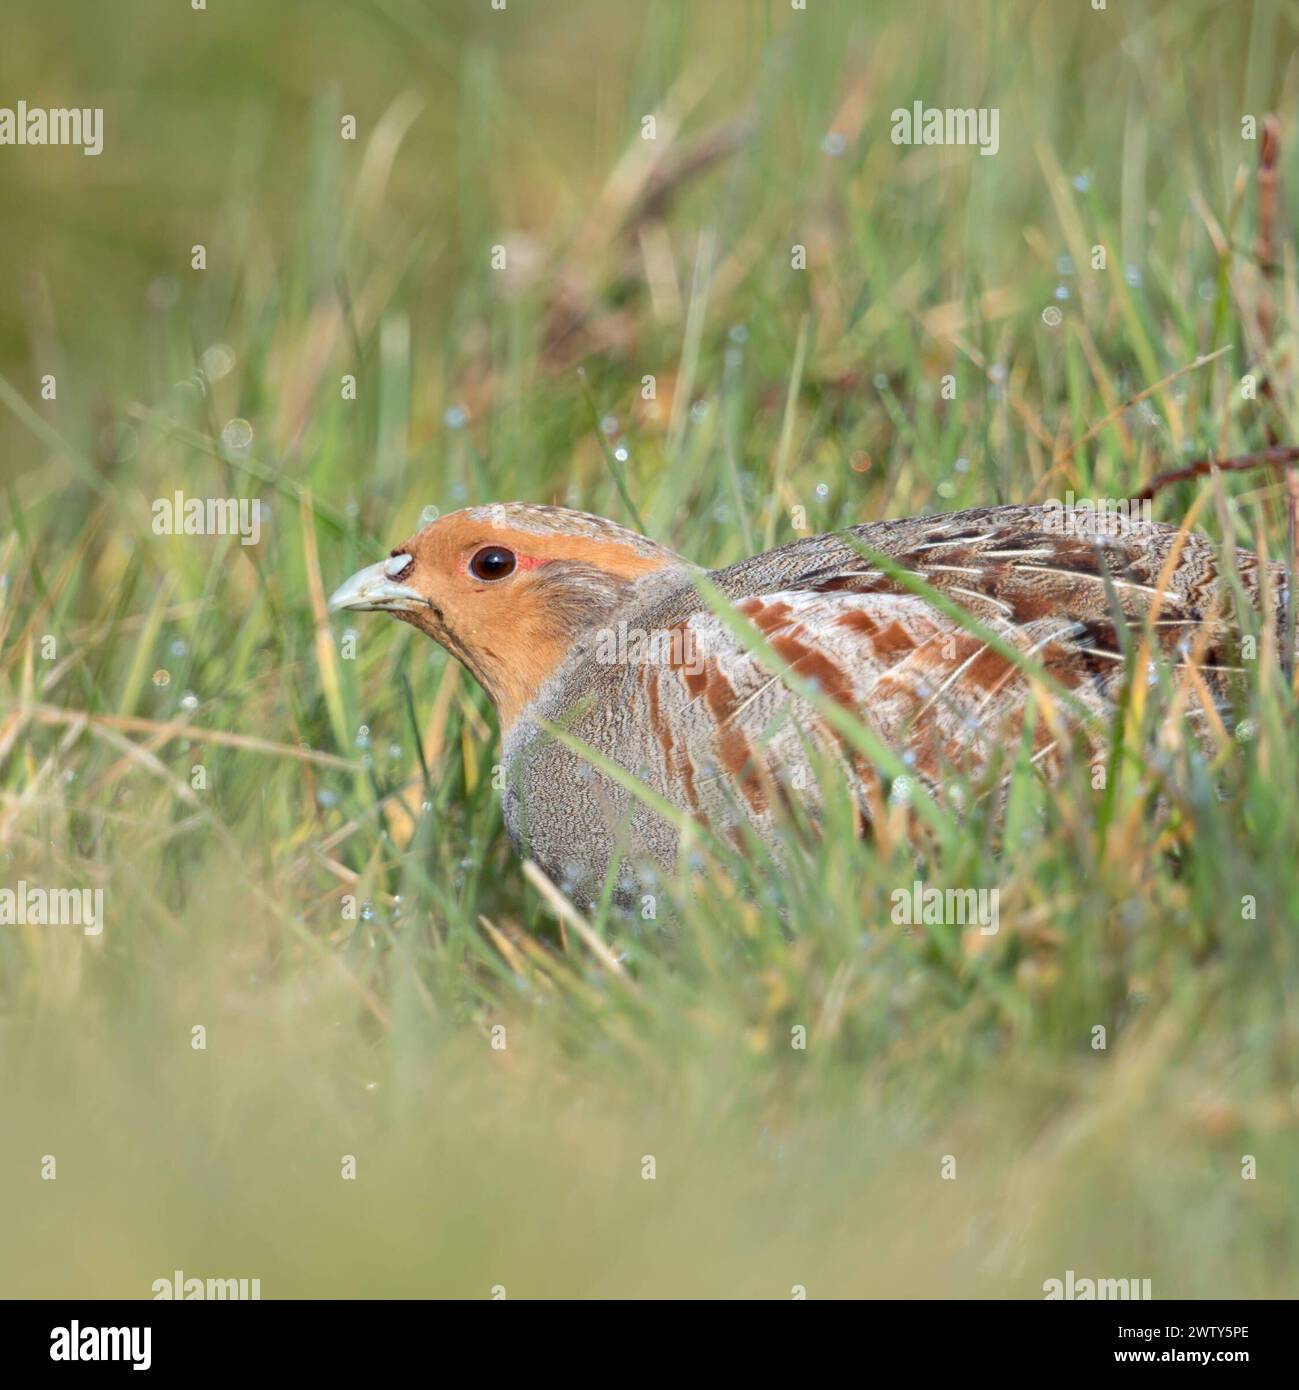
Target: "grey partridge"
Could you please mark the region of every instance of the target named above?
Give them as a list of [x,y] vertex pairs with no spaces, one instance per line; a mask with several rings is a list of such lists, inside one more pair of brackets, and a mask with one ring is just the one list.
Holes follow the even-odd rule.
[[[1043,506],[1004,506],[867,524],[795,541],[720,570],[704,571],[658,543],[601,517],[556,507],[513,503],[474,507],[443,516],[336,590],[330,608],[387,611],[422,630],[465,664],[497,706],[503,740],[505,823],[514,845],[583,905],[596,900],[617,855],[616,899],[628,905],[676,861],[687,817],[742,842],[744,825],[778,850],[786,802],[796,800],[816,820],[828,754],[849,779],[865,823],[899,768],[938,794],[957,773],[976,778],[995,752],[1024,737],[1032,681],[1056,689],[1075,729],[1099,726],[1125,675],[1128,632],[1148,625],[1156,646],[1174,666],[1193,660],[1214,703],[1227,700],[1241,636],[1216,548],[1202,536],[1153,523],[1123,529],[1110,519]],[[1267,601],[1278,637],[1285,626],[1286,570],[1238,549],[1234,569],[1251,604]],[[827,705],[850,713],[898,760],[891,777],[827,718]],[[1031,732],[1031,756],[1049,774],[1060,762],[1059,721],[1038,719]],[[615,765],[648,790],[644,798],[601,762]],[[938,596],[907,587],[908,573]],[[711,603],[698,581],[714,585]]]

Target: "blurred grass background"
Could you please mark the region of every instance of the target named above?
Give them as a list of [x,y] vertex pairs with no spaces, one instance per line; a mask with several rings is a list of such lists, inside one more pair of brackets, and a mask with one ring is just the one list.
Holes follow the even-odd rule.
[[[187,6],[129,2],[15,8],[0,55],[0,103],[105,108],[105,152],[0,147],[0,765],[2,881],[104,888],[106,930],[0,927],[0,1293],[144,1296],[163,1275],[260,1277],[264,1295],[586,1295],[1039,1297],[1048,1277],[1150,1277],[1156,1297],[1299,1293],[1295,904],[1299,902],[1296,705],[1267,643],[1241,691],[1241,735],[1205,750],[1185,738],[1183,698],[1135,679],[1107,793],[1078,765],[1052,790],[1018,767],[1005,828],[984,808],[911,840],[902,807],[870,845],[833,833],[787,873],[723,862],[656,923],[594,922],[626,957],[631,983],[607,975],[556,922],[508,850],[492,785],[495,721],[481,692],[430,642],[383,619],[327,623],[321,595],[439,511],[496,498],[566,503],[628,521],[608,452],[652,535],[719,566],[796,534],[879,517],[1064,495],[1125,497],[1160,468],[1297,439],[1295,10],[1293,5],[940,3],[508,0]],[[1281,483],[1254,473],[1162,492],[1157,511],[1286,556]],[[890,893],[915,879],[1001,891],[1000,935],[889,926]],[[151,501],[175,493],[264,499],[262,542],[153,535]],[[892,145],[890,112],[914,103],[1000,108],[1000,152]],[[1257,142],[1242,138],[1243,117],[1280,119],[1281,209],[1270,255],[1258,252]]]

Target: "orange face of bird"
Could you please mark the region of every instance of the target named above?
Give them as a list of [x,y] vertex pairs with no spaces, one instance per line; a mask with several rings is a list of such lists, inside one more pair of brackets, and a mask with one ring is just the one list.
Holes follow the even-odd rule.
[[637,579],[680,560],[673,553],[639,535],[599,518],[557,508],[501,504],[451,513],[418,532],[382,562],[354,574],[330,597],[329,610],[385,610],[420,629],[461,660],[493,699],[503,725],[510,725],[565,657],[575,638],[623,602]]

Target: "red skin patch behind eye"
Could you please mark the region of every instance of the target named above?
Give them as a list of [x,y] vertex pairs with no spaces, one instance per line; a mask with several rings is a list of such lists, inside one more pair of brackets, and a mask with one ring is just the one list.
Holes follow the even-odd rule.
[[[516,571],[520,570],[533,571],[551,562],[549,558],[532,556],[515,551],[510,552],[515,555]],[[469,572],[469,566],[476,555],[488,546],[479,546],[461,558],[458,567],[459,574],[477,582],[483,582]],[[499,547],[503,549],[509,549],[509,547]]]

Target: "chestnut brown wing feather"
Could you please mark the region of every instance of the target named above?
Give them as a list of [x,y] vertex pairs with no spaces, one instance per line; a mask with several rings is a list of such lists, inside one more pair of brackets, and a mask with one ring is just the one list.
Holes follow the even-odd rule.
[[[1155,525],[1131,535],[1054,533],[1041,508],[1001,508],[853,528],[846,536],[823,536],[778,549],[714,575],[714,579],[790,668],[858,716],[927,781],[937,782],[954,766],[977,771],[995,749],[1021,734],[1028,708],[1028,682],[1020,665],[871,560],[873,552],[915,575],[999,639],[1022,652],[1074,697],[1072,714],[1105,715],[1124,680],[1129,635],[1149,627],[1165,659],[1175,667],[1194,657],[1214,698],[1224,702],[1240,665],[1238,631],[1215,549],[1203,538]],[[700,788],[713,776],[744,787],[755,810],[772,773],[799,760],[797,745],[809,726],[834,739],[812,707],[793,696],[714,614],[696,611],[675,617],[694,642],[695,670],[653,668],[639,675],[650,711],[651,755],[669,747],[665,774],[680,803],[702,811]],[[1256,557],[1241,551],[1235,566],[1248,601],[1260,600]],[[1285,571],[1271,568],[1273,619],[1280,624],[1284,610]],[[1039,722],[1033,750],[1042,759],[1053,758],[1053,737]],[[874,774],[844,749],[861,782]],[[1101,721],[1084,719],[1090,741],[1099,738]]]

